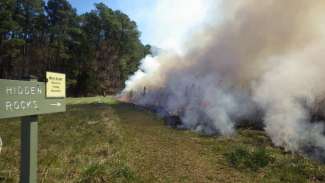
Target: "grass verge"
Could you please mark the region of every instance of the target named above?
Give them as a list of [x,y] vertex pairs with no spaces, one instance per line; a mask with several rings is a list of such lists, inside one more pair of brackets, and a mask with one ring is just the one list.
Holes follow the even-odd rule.
[[[93,97],[95,98],[67,99],[69,105],[66,113],[62,113],[50,115],[42,115],[39,120],[39,148],[38,155],[39,161],[38,178],[41,183],[54,183],[59,182],[66,183],[135,182],[197,182],[248,182],[289,182],[296,183],[313,182],[318,183],[325,182],[325,166],[298,155],[287,153],[280,149],[273,146],[269,138],[261,131],[240,129],[233,137],[214,137],[204,136],[188,131],[175,130],[164,126],[164,122],[153,114],[145,110],[137,108],[132,105],[120,103],[111,97]],[[19,119],[0,120],[0,135],[3,140],[4,144],[0,157],[0,182],[18,182],[19,175],[20,139],[20,126]]]

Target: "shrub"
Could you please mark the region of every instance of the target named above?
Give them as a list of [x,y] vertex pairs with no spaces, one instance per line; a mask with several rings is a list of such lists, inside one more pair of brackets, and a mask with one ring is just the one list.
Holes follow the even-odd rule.
[[265,167],[269,164],[272,159],[271,157],[264,148],[258,148],[251,151],[250,151],[243,147],[237,147],[232,152],[225,154],[225,156],[227,160],[230,164],[232,166],[239,169],[249,169],[253,171],[256,171],[261,168]]
[[141,182],[141,181],[131,169],[124,163],[94,163],[85,169],[82,173],[80,178],[79,183],[93,183],[112,182]]

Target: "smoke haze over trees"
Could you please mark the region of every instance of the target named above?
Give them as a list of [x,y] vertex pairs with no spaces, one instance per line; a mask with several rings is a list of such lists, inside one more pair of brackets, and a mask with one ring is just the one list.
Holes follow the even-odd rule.
[[77,16],[76,10],[71,6],[67,0],[50,0],[46,2],[41,0],[0,0],[0,78],[5,79],[21,79],[29,75],[34,75],[39,78],[43,78],[46,71],[62,72],[67,74],[67,81],[68,93],[71,95],[83,95],[110,94],[118,91],[124,87],[124,82],[137,68],[141,59],[150,52],[150,46],[142,44],[139,39],[140,35],[135,22],[130,20],[128,16],[120,11],[114,11],[102,3],[96,4],[94,10]]

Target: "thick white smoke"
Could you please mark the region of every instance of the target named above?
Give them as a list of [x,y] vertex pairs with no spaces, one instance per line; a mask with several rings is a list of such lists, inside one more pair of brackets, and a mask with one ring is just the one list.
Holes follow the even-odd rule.
[[[266,1],[252,0],[239,1],[233,0],[227,0],[217,6],[223,10],[222,21],[213,25],[205,26],[189,39],[187,47],[183,47],[184,54],[178,54],[166,52],[155,57],[147,57],[138,72],[127,81],[123,95],[128,96],[130,100],[140,105],[162,108],[170,114],[179,116],[182,121],[182,127],[209,134],[218,133],[229,136],[235,132],[234,127],[242,121],[261,119],[264,123],[266,132],[271,138],[275,145],[284,147],[287,151],[307,151],[319,157],[325,156],[319,154],[325,151],[324,123],[313,116],[322,114],[321,108],[325,99],[325,60],[324,24],[325,16],[325,1],[321,0],[308,1],[304,0],[287,0],[283,1],[275,0]],[[218,20],[213,16],[220,16],[220,12],[211,14],[209,20]]]
[[321,44],[314,43],[309,47],[302,50],[298,53],[281,58],[276,59],[276,64],[263,76],[254,92],[255,99],[266,112],[264,120],[266,126],[265,130],[269,134],[276,145],[285,147],[287,150],[298,151],[306,146],[314,146],[318,148],[325,148],[324,122],[318,121],[311,123],[311,115],[322,111],[312,111],[316,108],[325,106],[321,103],[325,98],[325,85],[324,87],[325,75],[324,71],[325,65],[324,59],[325,57],[325,47]]

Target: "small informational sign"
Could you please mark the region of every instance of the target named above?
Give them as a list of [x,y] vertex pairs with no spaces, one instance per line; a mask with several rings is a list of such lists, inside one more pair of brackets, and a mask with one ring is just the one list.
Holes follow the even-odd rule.
[[47,80],[46,87],[46,97],[51,98],[65,98],[66,96],[66,78],[65,74],[51,72],[47,72],[46,75]]
[[66,112],[66,106],[64,98],[47,98],[45,92],[45,83],[32,81],[24,81],[8,80],[4,80],[0,79],[0,119],[7,118],[35,115],[51,113],[62,112]]

